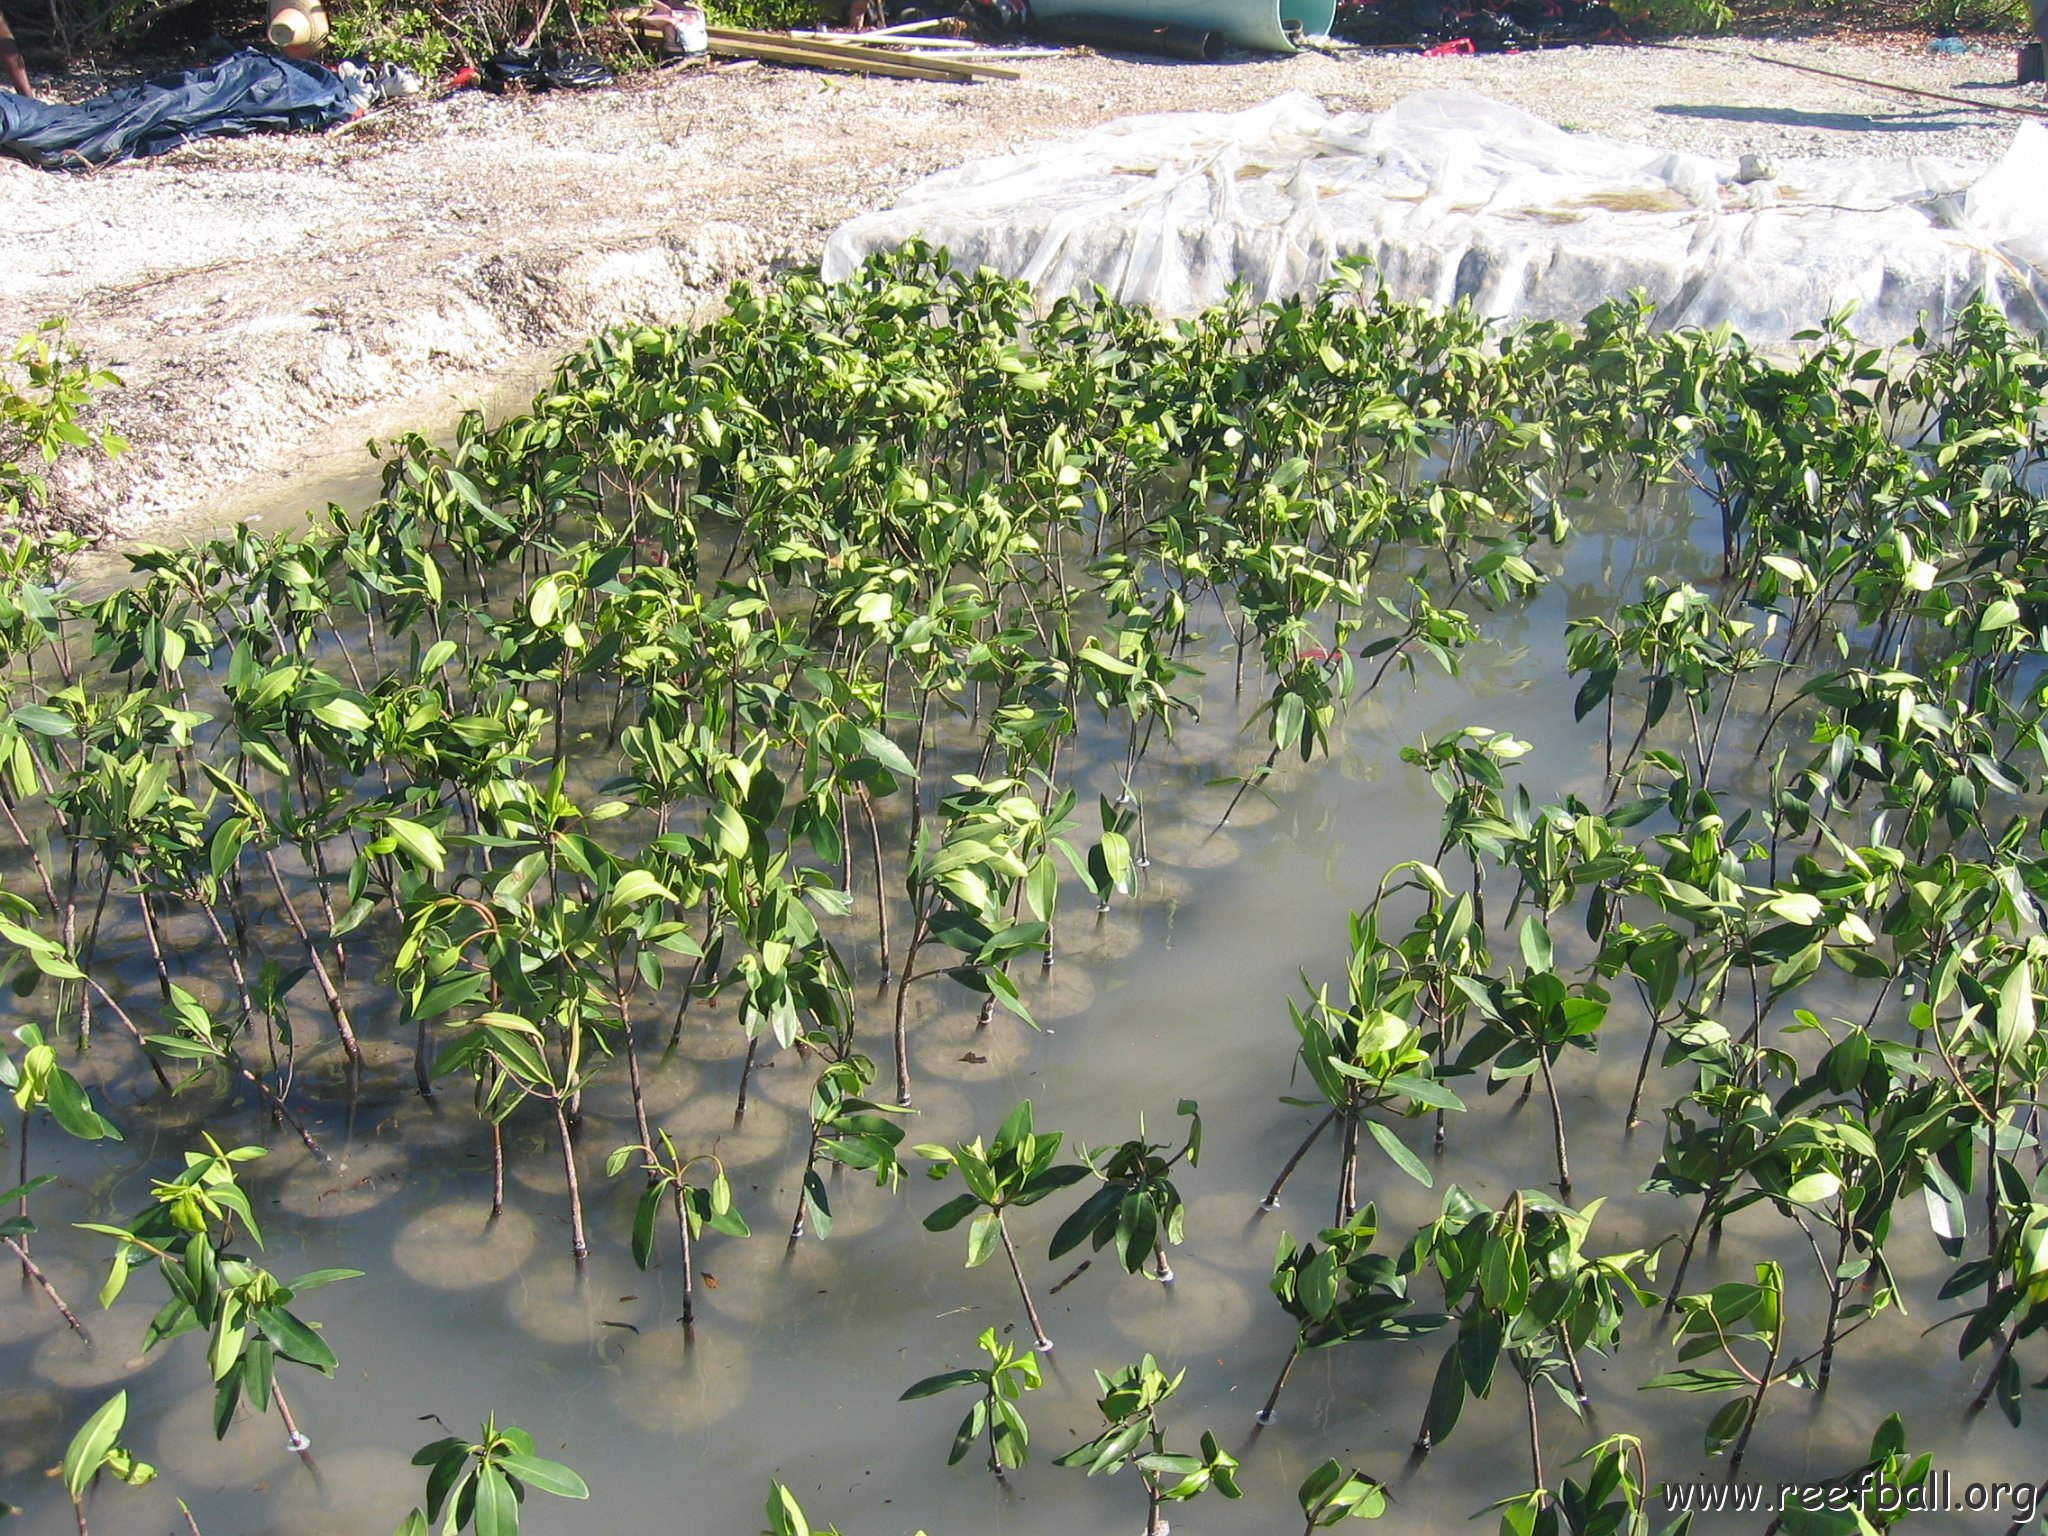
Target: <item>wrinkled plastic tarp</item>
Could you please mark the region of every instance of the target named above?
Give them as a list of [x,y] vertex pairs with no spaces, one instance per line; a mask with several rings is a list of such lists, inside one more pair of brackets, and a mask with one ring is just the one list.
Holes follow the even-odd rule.
[[1854,302],[1853,329],[1874,342],[1910,335],[1923,312],[1937,329],[1980,290],[2026,330],[2048,330],[2048,129],[2027,122],[1995,166],[1926,159],[1808,159],[1780,162],[1767,179],[1738,184],[1736,164],[1562,130],[1502,102],[1462,92],[1411,95],[1382,113],[1333,115],[1298,92],[1244,112],[1167,114],[1122,119],[1069,143],[962,166],[916,183],[896,208],[851,220],[830,237],[822,264],[827,279],[844,278],[864,256],[917,237],[949,249],[957,265],[992,267],[1058,294],[1098,284],[1123,300],[1181,314],[1218,302],[1235,280],[1267,300],[1307,290],[1329,276],[1337,258],[1366,255],[1395,295],[1447,304],[1463,297],[1488,317],[1577,319],[1607,297],[1645,290],[1664,325],[1730,323],[1754,341],[1784,340]]
[[76,105],[45,103],[0,90],[0,150],[46,168],[80,167],[161,154],[199,137],[326,127],[354,115],[343,82],[321,66],[244,49],[204,68],[159,77]]

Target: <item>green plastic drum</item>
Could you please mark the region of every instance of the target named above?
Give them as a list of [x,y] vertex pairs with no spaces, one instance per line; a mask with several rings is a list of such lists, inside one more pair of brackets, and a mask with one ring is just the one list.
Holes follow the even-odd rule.
[[1032,11],[1035,20],[1056,25],[1062,17],[1111,17],[1145,25],[1170,26],[1212,33],[1225,44],[1252,51],[1290,53],[1297,51],[1299,38],[1327,36],[1334,19],[1336,0],[1033,0]]

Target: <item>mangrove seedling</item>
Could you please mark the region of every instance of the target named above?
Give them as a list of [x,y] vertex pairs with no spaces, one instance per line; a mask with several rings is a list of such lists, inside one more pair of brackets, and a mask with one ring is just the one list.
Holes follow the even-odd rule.
[[1001,1480],[1007,1471],[1022,1467],[1028,1458],[1028,1427],[1017,1404],[1024,1394],[1041,1386],[1041,1370],[1034,1356],[999,1341],[994,1327],[983,1330],[976,1343],[990,1359],[987,1367],[959,1369],[924,1378],[907,1389],[898,1401],[919,1400],[960,1386],[978,1388],[979,1395],[958,1427],[948,1458],[948,1466],[960,1463],[978,1441],[986,1440],[989,1471]]
[[231,1250],[239,1229],[260,1246],[261,1234],[234,1166],[265,1155],[260,1148],[225,1149],[207,1135],[208,1152],[185,1154],[186,1167],[175,1179],[153,1181],[151,1204],[125,1227],[80,1222],[79,1228],[113,1238],[118,1246],[100,1301],[110,1307],[135,1267],[155,1262],[171,1295],[145,1334],[145,1350],[192,1331],[208,1335],[207,1364],[216,1388],[213,1423],[217,1438],[224,1438],[244,1395],[261,1414],[275,1402],[291,1450],[303,1455],[311,1444],[297,1425],[274,1371],[279,1360],[299,1364],[331,1378],[339,1362],[317,1328],[290,1309],[301,1293],[362,1274],[353,1269],[320,1269],[284,1283]]
[[1141,1119],[1140,1134],[1100,1158],[1083,1151],[1082,1157],[1103,1185],[1057,1228],[1049,1249],[1049,1259],[1057,1260],[1087,1239],[1096,1252],[1113,1244],[1116,1257],[1128,1274],[1139,1274],[1148,1256],[1157,1258],[1153,1277],[1166,1284],[1175,1278],[1165,1249],[1183,1241],[1185,1203],[1169,1174],[1183,1158],[1191,1168],[1198,1164],[1201,1144],[1201,1120],[1195,1100],[1181,1099],[1175,1113],[1191,1120],[1186,1141],[1180,1150],[1165,1157],[1170,1143],[1149,1143]]
[[[963,775],[958,789],[939,804],[944,820],[937,838],[921,836],[907,869],[906,890],[915,918],[895,991],[894,1033],[897,1103],[907,1108],[911,1094],[907,1038],[907,992],[914,983],[944,973],[964,986],[994,998],[1029,1024],[1031,1017],[1006,969],[1015,958],[1045,949],[1048,930],[1046,921],[1011,922],[1007,910],[1020,890],[1035,910],[1050,899],[1051,880],[1033,873],[1052,858],[1043,838],[1043,810],[1015,779],[980,780]],[[954,952],[950,961],[917,968],[921,952],[935,942]]]
[[1559,1192],[1568,1196],[1572,1189],[1563,1105],[1555,1080],[1555,1062],[1567,1047],[1590,1051],[1597,1049],[1597,1035],[1608,1010],[1610,998],[1595,980],[1575,985],[1553,971],[1551,941],[1545,924],[1533,915],[1524,919],[1520,946],[1530,968],[1521,979],[1495,979],[1469,990],[1483,1022],[1461,1050],[1457,1066],[1468,1071],[1488,1063],[1489,1093],[1507,1082],[1539,1073],[1551,1114]]
[[1687,1361],[1718,1353],[1728,1361],[1726,1366],[1686,1368],[1660,1374],[1644,1384],[1645,1389],[1668,1389],[1695,1393],[1735,1392],[1741,1395],[1718,1410],[1706,1429],[1705,1442],[1708,1455],[1729,1454],[1728,1479],[1735,1478],[1771,1387],[1784,1382],[1811,1386],[1801,1363],[1783,1364],[1785,1347],[1784,1280],[1782,1267],[1772,1260],[1755,1265],[1755,1282],[1731,1282],[1679,1297],[1678,1360]]
[[1283,1102],[1310,1108],[1329,1107],[1283,1166],[1260,1206],[1264,1210],[1276,1209],[1286,1182],[1327,1127],[1341,1126],[1342,1145],[1334,1226],[1346,1225],[1358,1207],[1358,1153],[1361,1126],[1403,1171],[1427,1188],[1432,1182],[1429,1171],[1390,1126],[1371,1116],[1375,1109],[1414,1119],[1432,1108],[1439,1112],[1463,1110],[1463,1102],[1433,1077],[1431,1055],[1422,1031],[1408,1020],[1406,1010],[1420,1008],[1424,982],[1411,974],[1401,950],[1380,941],[1376,913],[1352,914],[1344,1001],[1334,1001],[1327,986],[1312,988],[1308,1007],[1289,1001],[1290,1018],[1299,1038],[1298,1061],[1319,1097],[1283,1098]]
[[798,1207],[792,1223],[788,1244],[793,1250],[808,1225],[821,1239],[829,1236],[833,1219],[829,1192],[817,1166],[821,1159],[845,1168],[871,1173],[877,1187],[894,1190],[904,1174],[897,1150],[906,1132],[892,1117],[907,1113],[898,1107],[879,1104],[865,1097],[877,1077],[875,1065],[868,1057],[855,1053],[833,1056],[844,1048],[843,1040],[816,1031],[804,1037],[804,1044],[828,1058],[815,1084],[810,1105],[811,1134],[803,1170]]
[[1417,1338],[1444,1325],[1442,1314],[1401,1314],[1409,1304],[1408,1281],[1392,1257],[1369,1252],[1377,1235],[1377,1209],[1368,1202],[1344,1226],[1322,1230],[1320,1249],[1313,1243],[1296,1244],[1290,1234],[1281,1234],[1269,1287],[1297,1326],[1294,1341],[1265,1403],[1256,1416],[1259,1425],[1270,1424],[1280,1396],[1298,1359],[1307,1349],[1368,1340]]
[[[1618,1433],[1600,1440],[1574,1459],[1576,1463],[1591,1462],[1590,1470],[1583,1485],[1567,1476],[1556,1494],[1540,1487],[1500,1502],[1499,1536],[1688,1536],[1693,1516],[1688,1511],[1660,1529],[1652,1527],[1649,1515],[1650,1486],[1641,1441],[1632,1434]],[[1806,1532],[1806,1526],[1786,1528]]]
[[[634,1144],[616,1149],[607,1160],[607,1177],[617,1177],[637,1155],[648,1183],[636,1202],[632,1231],[632,1254],[637,1267],[645,1272],[651,1262],[660,1207],[665,1199],[672,1205],[677,1233],[683,1297],[680,1323],[686,1330],[694,1326],[692,1246],[706,1227],[736,1239],[750,1236],[750,1228],[733,1204],[730,1183],[720,1159],[706,1152],[684,1160],[665,1129],[657,1133],[658,1148]],[[708,1165],[709,1180],[701,1185],[691,1182],[691,1173],[701,1165]]]
[[1310,1472],[1297,1489],[1297,1499],[1305,1518],[1303,1536],[1339,1525],[1347,1519],[1374,1519],[1386,1512],[1388,1500],[1384,1484],[1355,1468],[1347,1471],[1339,1461],[1330,1458]]
[[1415,1449],[1424,1454],[1450,1434],[1467,1399],[1488,1397],[1501,1359],[1511,1364],[1522,1387],[1533,1485],[1545,1486],[1536,1386],[1545,1384],[1581,1416],[1589,1401],[1578,1359],[1580,1350],[1610,1351],[1618,1342],[1627,1305],[1650,1306],[1655,1299],[1636,1277],[1652,1273],[1655,1255],[1637,1251],[1605,1256],[1589,1255],[1582,1249],[1601,1200],[1575,1211],[1540,1191],[1517,1191],[1498,1211],[1487,1209],[1453,1185],[1437,1220],[1417,1234],[1400,1261],[1409,1274],[1431,1267],[1441,1281],[1447,1310],[1456,1321],[1456,1335],[1440,1360]]
[[927,1231],[947,1232],[972,1215],[968,1239],[967,1268],[979,1267],[1000,1246],[1010,1266],[1031,1327],[1036,1348],[1042,1352],[1053,1349],[1033,1302],[1005,1219],[1006,1211],[1035,1203],[1089,1176],[1086,1164],[1055,1162],[1063,1138],[1060,1132],[1034,1133],[1030,1100],[1024,1100],[1004,1120],[992,1143],[985,1147],[980,1137],[954,1148],[927,1143],[914,1149],[933,1164],[928,1175],[941,1180],[956,1166],[968,1190],[934,1211],[923,1220]]
[[428,1536],[433,1522],[440,1521],[440,1536],[453,1536],[468,1529],[478,1536],[517,1536],[521,1506],[529,1488],[570,1500],[587,1500],[590,1492],[582,1477],[564,1464],[536,1456],[532,1436],[516,1426],[497,1427],[494,1414],[486,1418],[476,1443],[452,1435],[424,1446],[412,1456],[412,1465],[429,1468],[424,1513],[416,1507],[399,1526],[395,1536]]
[[118,1443],[127,1413],[127,1394],[124,1389],[99,1407],[80,1428],[67,1447],[61,1467],[65,1488],[74,1510],[79,1536],[89,1536],[84,1504],[87,1493],[102,1470],[130,1486],[141,1486],[153,1480],[157,1470]]
[[1113,1374],[1094,1372],[1102,1395],[1096,1403],[1104,1425],[1100,1434],[1057,1459],[1055,1465],[1085,1468],[1088,1475],[1114,1474],[1127,1466],[1135,1467],[1147,1499],[1145,1536],[1167,1536],[1169,1526],[1162,1513],[1164,1504],[1192,1499],[1212,1487],[1228,1499],[1242,1496],[1234,1478],[1238,1462],[1221,1449],[1212,1432],[1202,1432],[1200,1454],[1168,1452],[1158,1410],[1175,1393],[1185,1376],[1185,1369],[1168,1378],[1149,1352],[1136,1364],[1125,1366]]

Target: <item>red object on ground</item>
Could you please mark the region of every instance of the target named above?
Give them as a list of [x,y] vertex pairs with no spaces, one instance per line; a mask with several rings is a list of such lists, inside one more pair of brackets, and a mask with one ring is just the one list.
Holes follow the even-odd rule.
[[1436,45],[1424,51],[1424,57],[1443,57],[1473,55],[1475,50],[1472,40],[1468,38],[1459,38]]
[[479,73],[473,66],[464,66],[450,77],[443,89],[444,94],[451,93],[478,84],[480,77]]

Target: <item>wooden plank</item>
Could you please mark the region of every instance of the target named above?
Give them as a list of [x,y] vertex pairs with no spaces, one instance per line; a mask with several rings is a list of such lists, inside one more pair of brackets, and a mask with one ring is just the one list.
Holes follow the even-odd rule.
[[883,48],[915,52],[919,50],[970,51],[978,49],[981,45],[971,40],[946,37],[890,36],[874,33],[846,33],[817,30],[792,31],[793,37],[830,43],[843,46],[858,46],[868,48]]
[[869,62],[884,57],[894,64],[940,72],[947,78],[973,77],[1013,80],[1022,78],[1017,72],[985,64],[951,60],[942,56],[925,54],[914,59],[869,46],[811,41],[793,38],[787,35],[714,27],[707,29],[714,43],[719,40],[765,47],[800,50],[816,58],[833,58]]
[[709,39],[709,49],[714,55],[753,59],[765,62],[837,71],[958,84],[969,83],[970,76],[962,69],[940,69],[915,60],[887,57],[875,50],[849,50],[852,58],[843,53],[821,53],[788,41],[779,43],[720,36],[715,30]]

